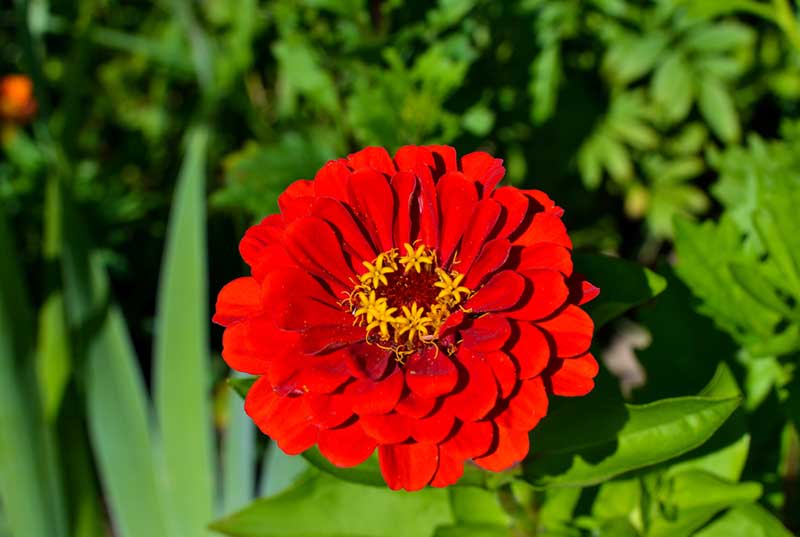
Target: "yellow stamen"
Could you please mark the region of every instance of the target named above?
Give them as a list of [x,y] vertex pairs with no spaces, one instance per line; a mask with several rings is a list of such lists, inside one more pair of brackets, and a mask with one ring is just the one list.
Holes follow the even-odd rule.
[[399,262],[405,267],[404,272],[409,272],[412,268],[416,270],[417,273],[421,273],[423,265],[428,266],[432,265],[434,262],[434,253],[429,249],[426,254],[427,247],[424,244],[419,246],[415,251],[414,247],[411,244],[407,243],[403,245],[408,255],[400,257]]

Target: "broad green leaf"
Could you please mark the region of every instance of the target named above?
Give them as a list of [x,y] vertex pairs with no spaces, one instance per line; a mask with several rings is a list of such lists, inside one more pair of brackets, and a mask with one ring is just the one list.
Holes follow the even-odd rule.
[[688,470],[675,475],[664,484],[663,496],[660,500],[672,508],[687,509],[713,505],[726,506],[741,502],[749,502],[757,500],[763,492],[761,485],[753,482],[738,483],[723,479],[711,473],[700,470]]
[[681,121],[689,114],[694,97],[694,80],[691,69],[681,52],[673,52],[663,60],[656,70],[652,79],[650,90],[655,101],[663,111],[666,118],[670,123],[676,123]]
[[643,405],[628,405],[598,397],[587,396],[579,400],[559,401],[535,432],[531,455],[523,466],[525,479],[536,486],[569,486],[594,484],[626,472],[669,460],[702,445],[727,419],[740,403],[740,397],[723,398],[702,396],[694,396],[666,399]]
[[357,466],[350,468],[343,468],[336,466],[331,463],[324,457],[315,445],[301,454],[307,461],[320,470],[342,480],[363,485],[370,485],[376,487],[386,487],[386,484],[381,474],[378,460],[377,453],[374,454],[363,463]]
[[456,525],[440,526],[435,532],[434,537],[512,537],[515,533],[508,527],[498,525],[480,524],[460,524]]
[[489,525],[508,526],[510,522],[509,515],[500,504],[497,492],[474,487],[448,487],[450,503],[454,518],[459,524],[476,525]]
[[601,255],[575,254],[573,258],[575,265],[575,271],[583,275],[593,284],[600,288],[600,296],[587,304],[586,308],[597,327],[621,315],[628,310],[653,298],[665,289],[666,281],[659,275],[645,268],[625,260]]
[[311,473],[292,487],[275,497],[257,500],[243,510],[213,523],[211,529],[232,537],[341,537],[345,536],[360,537],[421,537],[432,536],[437,526],[453,523],[445,489],[425,489],[414,493],[396,492],[383,488],[364,486],[342,481],[323,473]]
[[213,517],[214,469],[212,450],[208,340],[208,281],[206,265],[205,170],[209,131],[206,126],[196,126],[187,133],[187,147],[173,200],[160,279],[154,346],[154,397],[165,458],[170,507],[178,521],[180,533],[190,535],[206,535],[206,527]]
[[66,528],[55,478],[55,462],[50,451],[53,441],[39,412],[39,394],[36,389],[33,365],[32,331],[32,316],[25,291],[25,281],[16,263],[15,246],[0,205],[0,250],[4,253],[0,258],[0,499],[7,526],[15,537],[66,536]]
[[108,278],[99,257],[91,255],[80,215],[65,203],[65,219],[72,224],[64,228],[65,237],[63,257],[66,305],[72,331],[79,334],[84,346],[86,367],[85,375],[88,428],[100,478],[115,527],[121,537],[139,537],[143,535],[175,536],[168,523],[161,469],[156,462],[156,445],[151,434],[150,410],[143,380],[122,313],[110,297]]
[[792,537],[792,533],[787,530],[780,521],[758,504],[750,504],[734,508],[702,530],[695,534],[696,537],[730,537],[734,536],[759,537]]
[[739,116],[730,90],[718,79],[707,76],[700,80],[698,99],[698,105],[701,113],[715,134],[723,141],[727,143],[734,143],[739,141],[741,134]]

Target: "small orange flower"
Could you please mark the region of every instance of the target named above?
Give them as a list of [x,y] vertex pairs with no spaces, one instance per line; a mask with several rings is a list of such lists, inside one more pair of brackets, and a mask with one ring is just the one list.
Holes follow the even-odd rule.
[[16,75],[8,75],[0,79],[0,120],[16,123],[24,123],[30,120],[36,111],[37,105],[33,95],[33,84],[28,76],[15,74]]

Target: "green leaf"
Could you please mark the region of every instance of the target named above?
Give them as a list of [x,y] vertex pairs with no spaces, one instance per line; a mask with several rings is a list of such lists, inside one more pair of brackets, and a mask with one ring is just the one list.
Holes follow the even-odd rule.
[[156,445],[150,431],[150,411],[145,386],[121,310],[111,301],[108,280],[100,258],[89,253],[85,227],[78,213],[65,203],[65,219],[71,223],[65,229],[64,255],[65,299],[71,329],[84,342],[86,366],[85,375],[88,429],[98,469],[115,527],[121,537],[139,537],[143,535],[173,535],[168,523],[161,469],[156,463]]
[[702,530],[695,534],[696,537],[728,537],[740,535],[750,537],[793,537],[780,521],[758,504],[750,504],[734,508]]
[[205,207],[205,170],[209,131],[205,125],[191,128],[187,135],[187,148],[173,200],[160,281],[154,345],[154,397],[164,452],[171,511],[175,513],[182,534],[203,535],[213,515],[214,467],[212,456],[212,426],[209,400],[210,386],[209,376],[207,290]]
[[394,492],[385,487],[381,488],[364,486],[342,481],[323,473],[311,473],[288,490],[274,497],[255,501],[243,510],[213,523],[211,529],[232,537],[370,537],[379,535],[383,537],[420,537],[431,536],[437,526],[453,523],[446,492],[442,489],[425,489],[414,493]]
[[651,299],[663,291],[666,286],[666,280],[657,274],[643,267],[621,259],[602,255],[574,254],[575,271],[583,275],[593,284],[600,288],[600,295],[585,306],[597,327],[621,315],[628,310]]
[[494,525],[465,524],[463,525],[458,525],[440,526],[435,532],[434,537],[510,537],[515,534],[506,526]]
[[272,442],[269,446],[265,457],[264,457],[260,488],[261,492],[260,496],[272,496],[282,492],[290,486],[312,466],[302,456],[294,455],[287,455],[278,447],[276,443]]
[[346,481],[359,484],[385,488],[386,484],[382,476],[378,460],[377,454],[374,454],[363,463],[357,466],[349,468],[344,468],[336,466],[331,463],[324,457],[315,445],[301,454],[307,461],[320,470],[326,473]]
[[39,412],[39,398],[33,373],[32,316],[25,290],[25,281],[16,262],[18,258],[10,230],[7,226],[3,209],[0,204],[0,251],[4,252],[0,259],[0,499],[6,523],[15,537],[66,536],[66,527],[62,518],[61,499],[54,479],[56,468],[47,447],[52,447],[52,439]]
[[655,65],[669,43],[668,37],[661,33],[652,32],[639,36],[635,36],[619,40],[609,49],[603,60],[603,68],[615,85],[624,86],[649,72]]
[[455,520],[461,524],[472,525],[487,525],[508,526],[510,522],[509,515],[501,506],[497,492],[473,487],[449,487],[450,503]]
[[671,459],[702,445],[727,419],[740,403],[740,397],[693,396],[666,399],[643,405],[629,405],[606,399],[601,396],[586,396],[578,400],[560,400],[537,429],[536,442],[532,443],[532,454],[523,466],[524,478],[535,486],[567,486],[595,484],[620,474]]
[[727,52],[737,48],[751,46],[755,38],[755,34],[752,28],[742,23],[731,21],[723,21],[708,25],[700,25],[690,32],[681,44],[687,48],[699,52]]
[[248,392],[257,379],[257,377],[238,376],[230,377],[225,381],[243,401],[246,397]]
[[530,80],[528,88],[532,103],[532,119],[535,124],[541,124],[551,118],[555,110],[560,83],[562,78],[561,65],[561,51],[559,45],[555,44],[544,49],[534,60],[530,68]]
[[727,143],[734,143],[739,141],[741,134],[739,116],[730,91],[723,83],[712,77],[706,76],[700,82],[698,101],[700,112],[716,135],[723,141]]
[[651,81],[651,92],[654,99],[670,123],[677,123],[685,119],[689,112],[694,98],[694,81],[691,69],[681,52],[672,52],[657,68]]
[[243,401],[239,394],[229,390],[223,390],[222,396],[226,404],[226,411],[227,417],[221,439],[222,477],[222,507],[224,513],[230,513],[245,506],[252,499],[255,488],[256,465],[255,440],[255,426],[250,418],[244,411]]
[[465,130],[478,137],[486,136],[491,130],[494,124],[495,116],[493,112],[487,107],[481,104],[478,104],[468,109],[462,117],[462,124]]

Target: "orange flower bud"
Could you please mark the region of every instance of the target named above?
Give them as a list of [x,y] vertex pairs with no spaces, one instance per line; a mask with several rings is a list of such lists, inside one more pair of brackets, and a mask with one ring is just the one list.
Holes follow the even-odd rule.
[[11,122],[20,123],[24,123],[31,119],[36,111],[37,105],[33,95],[33,85],[31,81],[26,75],[8,75],[0,79],[0,119]]

